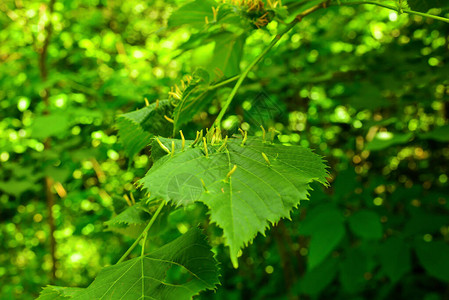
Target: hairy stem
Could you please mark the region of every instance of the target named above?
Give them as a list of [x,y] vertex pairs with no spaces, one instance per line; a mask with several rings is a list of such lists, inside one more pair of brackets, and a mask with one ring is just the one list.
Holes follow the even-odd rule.
[[249,73],[256,64],[260,62],[267,53],[276,45],[283,35],[290,31],[294,26],[302,20],[302,18],[314,12],[319,9],[327,6],[328,0],[321,3],[312,7],[297,15],[293,21],[288,24],[286,28],[276,35],[270,43],[248,66],[239,77],[237,82],[228,97],[225,103],[215,121],[214,124],[216,127],[220,128],[221,122],[223,117],[241,85]]
[[[150,220],[145,228],[139,236],[134,242],[131,246],[119,260],[117,264],[122,262],[131,252],[137,245],[144,235],[146,241],[146,236],[149,230],[155,221],[160,212],[164,206],[166,201],[162,201],[160,205]],[[144,250],[144,245],[143,244],[142,249],[143,247],[142,254]]]
[[[381,3],[374,1],[356,1],[354,2],[347,2],[339,4],[332,4],[335,5],[356,5],[365,4],[376,5],[385,8],[397,11],[399,9],[398,8],[394,6]],[[448,23],[449,23],[449,19],[440,16],[434,15],[427,13],[420,12],[407,9],[402,9],[403,12],[406,13],[434,19]]]

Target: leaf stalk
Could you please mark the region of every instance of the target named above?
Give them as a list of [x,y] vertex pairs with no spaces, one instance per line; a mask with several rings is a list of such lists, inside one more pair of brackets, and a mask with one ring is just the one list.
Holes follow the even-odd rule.
[[[160,212],[164,206],[165,205],[165,201],[163,200],[158,208],[150,220],[145,228],[139,236],[134,242],[131,246],[119,260],[116,264],[118,264],[125,260],[125,259],[137,245],[144,235],[146,235],[151,227],[155,221]],[[145,245],[142,245],[143,248],[145,247]],[[141,251],[143,252],[145,250],[144,249]]]

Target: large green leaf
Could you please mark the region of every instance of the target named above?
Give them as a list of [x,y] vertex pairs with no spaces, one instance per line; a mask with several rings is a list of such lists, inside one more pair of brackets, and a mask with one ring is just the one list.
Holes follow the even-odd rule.
[[[201,291],[207,289],[214,289],[219,282],[217,262],[213,257],[210,247],[199,229],[192,229],[172,242],[147,255],[138,257],[103,269],[89,287],[73,295],[73,299],[173,299],[190,299]],[[179,272],[183,275],[176,281],[170,280],[166,274],[174,270]]]
[[330,205],[323,205],[316,208],[309,213],[300,228],[300,233],[311,236],[309,248],[308,265],[310,270],[319,265],[338,245],[345,235],[344,220],[340,211],[336,208]]
[[432,8],[444,8],[449,7],[449,2],[446,0],[409,0],[407,1],[411,9],[417,11],[426,12]]
[[[208,157],[205,156],[205,148],[203,143],[191,148],[192,141],[186,141],[186,147],[183,152],[180,145],[181,140],[160,139],[169,149],[174,140],[176,151],[170,155],[165,155],[158,160],[140,182],[154,197],[169,200],[178,205],[187,205],[195,201],[201,201],[209,207],[211,220],[223,229],[233,264],[237,266],[237,254],[239,249],[251,242],[258,232],[264,232],[270,223],[275,223],[283,217],[289,217],[290,211],[309,196],[310,182],[317,181],[326,184],[326,167],[321,158],[308,149],[297,146],[284,146],[264,142],[260,139],[250,138],[243,147],[241,139],[230,139],[224,150],[218,151],[220,145],[208,145]],[[228,179],[227,174],[233,169],[234,165],[238,167]],[[270,164],[264,159],[263,154],[269,159]]]
[[164,119],[164,115],[171,116],[171,106],[168,100],[162,100],[157,103],[153,103],[139,110],[120,115],[117,119],[117,125],[121,142],[123,145],[127,154],[131,158],[146,146],[151,140],[154,133],[162,134],[171,132],[171,127],[172,127],[168,121]]

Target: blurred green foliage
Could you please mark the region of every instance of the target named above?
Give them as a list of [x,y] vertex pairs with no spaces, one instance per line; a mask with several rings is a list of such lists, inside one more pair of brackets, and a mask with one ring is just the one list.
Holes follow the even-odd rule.
[[[219,230],[204,219],[206,208],[198,203],[185,209],[165,208],[149,235],[149,251],[171,241],[199,223],[205,228],[221,266],[221,287],[201,294],[198,299],[345,299],[449,299],[449,201],[448,197],[449,151],[449,27],[447,23],[369,5],[335,6],[306,17],[253,69],[240,89],[223,122],[223,128],[232,134],[239,127],[261,137],[260,125],[277,128],[281,144],[309,147],[326,158],[330,167],[330,188],[324,189],[317,185],[311,193],[311,200],[294,211],[290,220],[283,220],[241,252],[239,269],[233,268]],[[0,299],[33,299],[46,284],[86,287],[104,266],[114,264],[132,243],[149,215],[133,215],[134,224],[110,220],[136,199],[145,199],[144,193],[133,185],[151,166],[148,149],[136,148],[131,158],[127,157],[116,128],[135,125],[119,115],[145,106],[145,97],[150,103],[166,98],[171,86],[200,67],[211,69],[219,68],[223,74],[210,72],[210,78],[236,75],[262,51],[283,24],[278,18],[259,30],[254,24],[260,16],[229,17],[224,24],[205,30],[205,17],[213,21],[212,1],[196,1],[184,7],[185,1],[56,0],[50,16],[47,1],[7,0],[0,3]],[[210,126],[229,92],[228,84],[198,106],[201,112],[181,119],[184,134],[192,138],[196,130]],[[52,278],[52,263],[45,178],[52,178],[51,191],[56,199],[51,211],[55,221],[56,277]],[[49,21],[53,28],[46,57],[47,78],[43,78],[40,57],[45,46]],[[295,14],[317,1],[287,1],[288,12]],[[425,10],[433,8],[410,0],[410,9]],[[449,16],[447,7],[429,12]]]

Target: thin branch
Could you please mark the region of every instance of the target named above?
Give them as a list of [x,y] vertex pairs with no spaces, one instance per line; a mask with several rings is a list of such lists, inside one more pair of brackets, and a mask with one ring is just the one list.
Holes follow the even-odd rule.
[[[55,228],[55,223],[52,209],[54,205],[55,199],[52,189],[54,182],[53,178],[46,176],[45,179],[45,187],[48,216],[48,220],[50,235],[50,251],[52,262],[52,267],[51,278],[53,282],[56,277],[56,241],[54,236]],[[38,61],[41,80],[45,83],[48,77],[47,59],[48,49],[53,31],[53,25],[52,27],[51,17],[53,13],[56,0],[50,0],[48,7],[49,20],[44,29],[46,36],[42,47],[39,52]],[[44,114],[49,114],[49,109],[48,111],[50,93],[49,88],[45,88],[43,92],[43,100],[45,108]],[[51,145],[51,141],[48,137],[44,142],[45,149],[49,149]]]
[[[367,4],[379,6],[385,8],[392,10],[398,11],[398,8],[394,6],[377,2],[375,1],[356,1],[354,2],[343,2],[339,4],[335,3],[331,5],[356,5]],[[427,13],[420,12],[407,9],[402,9],[402,12],[407,13],[412,15],[416,15],[420,16],[434,19],[448,23],[449,23],[449,19],[440,16],[434,15]]]
[[263,58],[278,42],[282,37],[282,36],[288,32],[306,16],[312,13],[321,8],[326,8],[329,1],[325,1],[308,9],[297,15],[293,21],[287,25],[285,29],[276,35],[267,47],[253,60],[239,77],[237,82],[228,97],[225,103],[216,119],[214,123],[216,127],[221,128],[221,121],[223,117],[241,85],[249,73],[256,64],[260,62]]
[[[45,27],[46,36],[42,47],[39,54],[39,68],[40,74],[42,81],[46,81],[48,77],[48,70],[46,62],[47,59],[48,49],[51,39],[53,32],[53,28],[51,20],[51,16],[53,13],[56,0],[50,0],[48,7],[49,20]],[[46,106],[48,106],[49,93],[48,88],[44,89],[44,94],[43,99]]]

